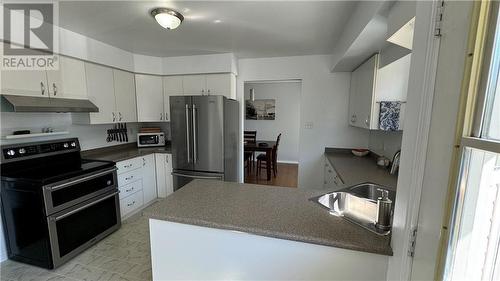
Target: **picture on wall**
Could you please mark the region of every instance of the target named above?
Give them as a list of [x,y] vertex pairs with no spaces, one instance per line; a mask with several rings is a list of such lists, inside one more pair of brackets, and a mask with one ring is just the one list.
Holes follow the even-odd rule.
[[275,120],[275,99],[257,99],[253,101],[248,99],[246,102],[246,120]]

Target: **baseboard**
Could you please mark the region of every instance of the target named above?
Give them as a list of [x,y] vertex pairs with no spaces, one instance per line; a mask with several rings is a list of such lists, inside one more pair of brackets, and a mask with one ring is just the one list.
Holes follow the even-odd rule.
[[278,163],[289,164],[298,164],[298,161],[290,161],[284,160],[281,160],[277,161]]

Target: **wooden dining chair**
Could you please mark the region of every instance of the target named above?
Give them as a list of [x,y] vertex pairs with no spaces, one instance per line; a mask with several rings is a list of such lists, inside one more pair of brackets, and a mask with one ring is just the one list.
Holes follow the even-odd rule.
[[275,178],[277,174],[277,154],[280,141],[281,137],[282,134],[280,133],[277,138],[277,140],[275,146],[274,146],[271,158],[271,163],[267,163],[267,159],[266,154],[261,154],[257,156],[257,174],[260,174],[260,170],[263,169],[267,169],[267,165],[271,165],[273,172]]
[[[255,143],[256,141],[256,139],[257,131],[244,131],[244,141],[246,142]],[[249,153],[250,157],[247,161],[251,164],[253,164],[248,166],[248,171],[250,172],[252,167],[255,165],[255,152],[253,151],[246,151],[245,154],[247,153]],[[245,156],[245,161],[247,160],[246,155]]]

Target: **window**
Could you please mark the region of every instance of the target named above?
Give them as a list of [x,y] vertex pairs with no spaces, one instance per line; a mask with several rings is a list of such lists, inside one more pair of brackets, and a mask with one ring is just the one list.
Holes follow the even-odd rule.
[[[451,234],[448,243],[445,268],[443,276],[445,280],[500,280],[500,32],[499,7],[498,2],[494,1],[487,4],[482,4],[482,8],[486,7],[488,17],[479,17],[478,27],[487,27],[483,42],[479,50],[484,56],[483,64],[477,67],[478,75],[471,75],[472,79],[480,80],[478,90],[474,93],[467,93],[475,98],[469,99],[469,103],[474,104],[474,112],[471,122],[471,128],[466,128],[461,141],[461,152],[460,167],[451,223]],[[477,46],[474,55],[478,54]]]

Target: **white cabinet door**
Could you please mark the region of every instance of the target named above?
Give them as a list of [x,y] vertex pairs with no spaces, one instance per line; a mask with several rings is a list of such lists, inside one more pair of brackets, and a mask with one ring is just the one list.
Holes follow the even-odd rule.
[[42,70],[1,70],[1,94],[7,94],[20,95],[42,97],[48,97],[48,89],[47,82],[46,71]]
[[156,166],[156,175],[157,183],[158,197],[163,198],[173,193],[172,171],[172,167],[171,154],[164,154],[158,153],[155,154]]
[[114,91],[116,107],[116,122],[137,122],[137,109],[136,104],[135,85],[134,74],[124,71],[113,69],[114,83]]
[[91,101],[99,108],[99,112],[95,113],[90,113],[90,124],[101,124],[112,123],[115,121],[113,117],[115,113],[115,100],[113,80],[113,70],[110,68],[90,63],[85,63],[88,95],[90,101]]
[[150,154],[142,157],[143,166],[142,169],[143,173],[142,178],[142,182],[144,197],[144,203],[146,204],[154,200],[158,197],[157,191],[155,158],[154,154]]
[[164,114],[164,121],[170,121],[170,104],[169,102],[170,96],[183,95],[183,81],[182,76],[165,76],[167,77],[163,77],[163,86]]
[[184,75],[186,76],[182,76],[183,82],[183,91],[184,95],[205,95],[206,93],[206,75]]
[[349,106],[349,113],[350,111],[349,122],[353,126],[370,129],[371,113],[374,103],[374,96],[376,79],[376,75],[378,67],[378,54],[376,54],[361,65],[352,73],[351,82],[351,86]]
[[[233,91],[233,85],[235,87],[235,78],[233,74],[210,74],[206,76],[206,85],[207,91],[206,89],[208,95],[223,95],[229,98],[234,98],[233,95],[235,89]],[[233,81],[233,77],[234,79],[234,84]]]
[[158,76],[137,74],[135,76],[136,89],[137,107],[138,122],[150,122],[163,121],[163,114],[164,116],[163,107],[164,107],[162,77]]
[[87,91],[86,76],[85,63],[82,61],[62,56],[59,56],[59,70],[47,70],[48,90],[50,97],[57,98],[82,99],[87,99]]

